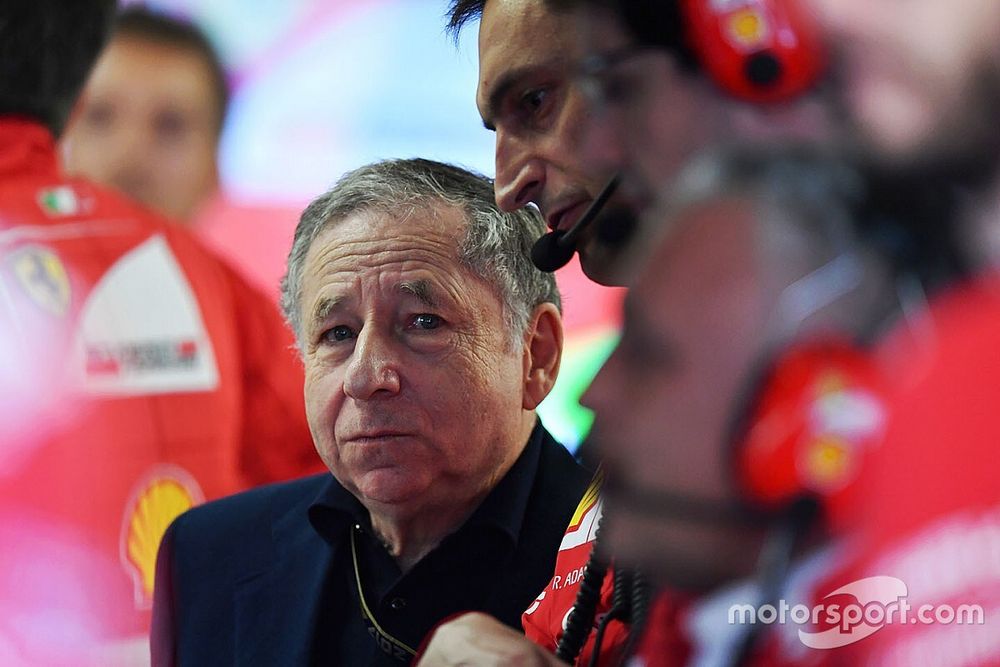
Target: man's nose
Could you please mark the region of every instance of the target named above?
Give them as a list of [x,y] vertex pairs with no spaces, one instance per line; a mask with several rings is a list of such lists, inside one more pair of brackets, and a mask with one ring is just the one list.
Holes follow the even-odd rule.
[[346,395],[357,400],[372,400],[381,396],[387,397],[400,393],[401,381],[398,366],[398,359],[394,352],[394,346],[387,336],[368,326],[360,331],[349,363],[344,381],[344,390]]
[[496,141],[496,165],[495,196],[498,207],[504,211],[512,211],[522,208],[530,202],[538,203],[545,183],[545,170],[543,161],[521,140],[511,137],[498,127]]
[[107,143],[106,150],[107,178],[114,186],[135,198],[142,200],[149,180],[149,144],[146,134],[141,128],[121,127]]

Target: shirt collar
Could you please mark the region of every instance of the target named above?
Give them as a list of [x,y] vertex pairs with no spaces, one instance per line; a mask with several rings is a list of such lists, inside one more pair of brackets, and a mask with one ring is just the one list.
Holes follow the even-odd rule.
[[[543,441],[550,437],[539,421],[535,426],[522,452],[505,476],[500,480],[460,529],[478,526],[494,527],[509,537],[515,546],[518,542],[540,459]],[[346,525],[358,524],[367,531],[371,531],[370,516],[362,503],[332,476],[308,509],[309,519],[313,527],[327,542],[334,543],[339,541],[342,528]]]

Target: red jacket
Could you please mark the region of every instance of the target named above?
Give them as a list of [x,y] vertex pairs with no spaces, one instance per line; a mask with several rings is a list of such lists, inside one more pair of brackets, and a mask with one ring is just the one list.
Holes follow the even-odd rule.
[[[977,667],[1000,664],[1000,349],[1000,276],[992,275],[953,289],[936,300],[924,318],[907,324],[884,344],[884,356],[897,381],[889,401],[889,422],[884,443],[866,469],[861,490],[866,510],[858,516],[858,553],[851,566],[833,580],[830,589],[875,577],[892,577],[889,604],[901,610],[903,599],[909,608],[904,620],[901,611],[891,614],[894,622],[873,624],[874,633],[859,625],[846,639],[855,640],[831,654],[831,664],[918,665]],[[931,607],[920,617],[923,605]]]
[[[583,573],[592,551],[601,515],[600,489],[602,478],[600,474],[594,479],[577,508],[564,536],[557,557],[554,576],[532,605],[522,614],[522,625],[528,639],[554,653],[564,632],[569,613],[572,609],[581,585]],[[628,627],[617,620],[609,623],[602,642],[599,666],[617,665],[628,638]],[[594,626],[576,662],[579,665],[589,665],[596,636],[596,626],[611,607],[613,588],[612,571],[610,567],[602,583],[600,600],[595,615]]]
[[292,339],[269,299],[254,290],[184,231],[117,195],[59,172],[53,139],[44,127],[23,119],[0,117],[0,441],[6,450],[0,462],[0,652],[33,664],[108,664],[124,655],[145,654],[154,563],[160,537],[171,519],[191,505],[254,485],[321,469],[304,416],[301,367],[290,347]]

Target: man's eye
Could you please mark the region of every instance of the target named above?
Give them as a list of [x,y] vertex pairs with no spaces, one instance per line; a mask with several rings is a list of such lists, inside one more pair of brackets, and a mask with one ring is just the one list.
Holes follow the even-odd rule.
[[521,101],[522,107],[526,110],[532,112],[538,111],[544,103],[549,93],[548,89],[540,88],[526,91],[522,96]]
[[331,328],[324,332],[323,337],[324,341],[329,342],[340,342],[354,337],[354,333],[349,326],[339,325]]
[[436,315],[423,313],[423,314],[415,315],[411,321],[414,328],[422,330],[432,330],[438,328],[442,322],[441,318]]
[[154,122],[155,131],[158,138],[164,141],[175,141],[184,135],[188,128],[188,123],[186,118],[180,113],[176,111],[166,111],[157,115]]

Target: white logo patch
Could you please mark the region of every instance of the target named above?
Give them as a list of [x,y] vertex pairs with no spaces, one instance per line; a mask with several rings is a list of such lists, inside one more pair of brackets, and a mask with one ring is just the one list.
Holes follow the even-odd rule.
[[74,342],[71,370],[76,381],[85,393],[105,395],[133,395],[184,392],[211,391],[218,387],[218,373],[213,348],[205,328],[195,295],[179,264],[162,236],[156,235],[127,253],[109,269],[92,291],[83,307]]

